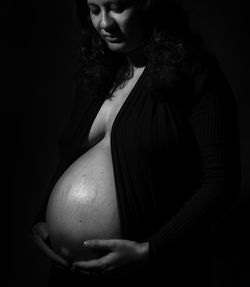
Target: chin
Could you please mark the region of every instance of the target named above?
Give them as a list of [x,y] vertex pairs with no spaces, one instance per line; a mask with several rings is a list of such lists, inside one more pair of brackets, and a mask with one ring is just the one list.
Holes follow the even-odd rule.
[[109,49],[114,52],[121,53],[129,53],[131,50],[129,46],[124,43],[121,42],[117,43],[113,43],[110,42],[106,43]]

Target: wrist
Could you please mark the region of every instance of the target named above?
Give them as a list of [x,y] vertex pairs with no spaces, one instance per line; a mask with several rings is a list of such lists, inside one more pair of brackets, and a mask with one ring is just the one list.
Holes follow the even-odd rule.
[[147,242],[142,242],[144,243],[139,243],[138,246],[138,255],[139,255],[138,257],[140,262],[145,263],[149,262],[148,261],[148,260],[149,243]]

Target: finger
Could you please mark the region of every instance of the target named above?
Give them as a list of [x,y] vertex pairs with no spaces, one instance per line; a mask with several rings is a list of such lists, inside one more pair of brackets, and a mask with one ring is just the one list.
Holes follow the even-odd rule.
[[74,268],[80,269],[91,270],[105,269],[109,268],[114,264],[116,259],[116,255],[112,252],[98,259],[95,259],[87,261],[79,261],[75,262],[72,264]]
[[97,269],[101,269],[105,267],[105,262],[101,259],[96,259],[92,260],[86,261],[81,261],[73,263],[74,268],[79,269],[89,270],[93,269],[91,270]]
[[35,240],[37,244],[51,260],[56,264],[57,264],[61,265],[65,267],[69,267],[69,263],[67,261],[57,254],[50,248],[48,246],[43,240],[40,236],[35,235]]
[[65,267],[69,265],[69,263],[67,261],[57,254],[50,248],[47,245],[39,236],[36,236],[35,240],[38,245],[52,261],[61,265],[65,266]]
[[116,246],[116,240],[114,239],[95,239],[91,240],[87,240],[83,243],[85,247],[93,248],[97,248],[112,249]]
[[38,223],[32,228],[32,230],[35,235],[38,235],[44,239],[47,239],[48,237],[48,232],[46,227],[46,223],[42,222]]

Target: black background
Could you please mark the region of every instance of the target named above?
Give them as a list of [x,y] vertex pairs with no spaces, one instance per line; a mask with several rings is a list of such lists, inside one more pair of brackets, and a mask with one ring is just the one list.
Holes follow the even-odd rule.
[[[2,104],[3,124],[7,132],[3,141],[7,146],[1,151],[7,160],[4,168],[7,172],[3,182],[7,182],[8,207],[3,218],[4,223],[8,217],[8,268],[9,286],[21,285],[42,287],[46,286],[50,264],[31,242],[29,237],[30,225],[38,211],[47,185],[52,175],[58,159],[56,141],[68,118],[74,93],[73,75],[76,68],[76,59],[75,52],[78,45],[79,35],[73,16],[73,0],[8,1],[3,9],[6,53],[5,82],[6,92],[3,98],[8,100]],[[234,92],[238,104],[240,125],[242,172],[242,185],[241,194],[233,209],[213,228],[216,239],[213,244],[215,281],[214,286],[250,286],[250,259],[248,251],[249,239],[249,225],[250,161],[250,94],[249,85],[250,77],[249,44],[248,17],[246,1],[208,0],[192,0],[184,1],[194,29],[200,33],[211,50],[215,51],[223,70]]]

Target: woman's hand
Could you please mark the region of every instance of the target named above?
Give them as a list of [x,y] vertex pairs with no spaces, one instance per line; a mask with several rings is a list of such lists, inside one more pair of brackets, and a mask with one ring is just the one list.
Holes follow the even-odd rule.
[[35,224],[32,229],[34,241],[38,246],[47,256],[52,262],[60,268],[64,269],[70,267],[70,264],[63,258],[57,254],[51,249],[49,241],[49,235],[46,227],[46,223],[44,222],[40,222],[36,224]]
[[148,243],[138,243],[138,242],[120,239],[107,239],[101,240],[89,240],[84,242],[84,246],[88,248],[95,249],[100,249],[108,251],[107,255],[100,258],[86,261],[80,261],[72,263],[72,271],[79,271],[85,274],[98,275],[105,275],[116,274],[120,272],[125,270],[129,272],[129,269],[133,269],[134,265],[141,266],[147,264],[148,256]]

